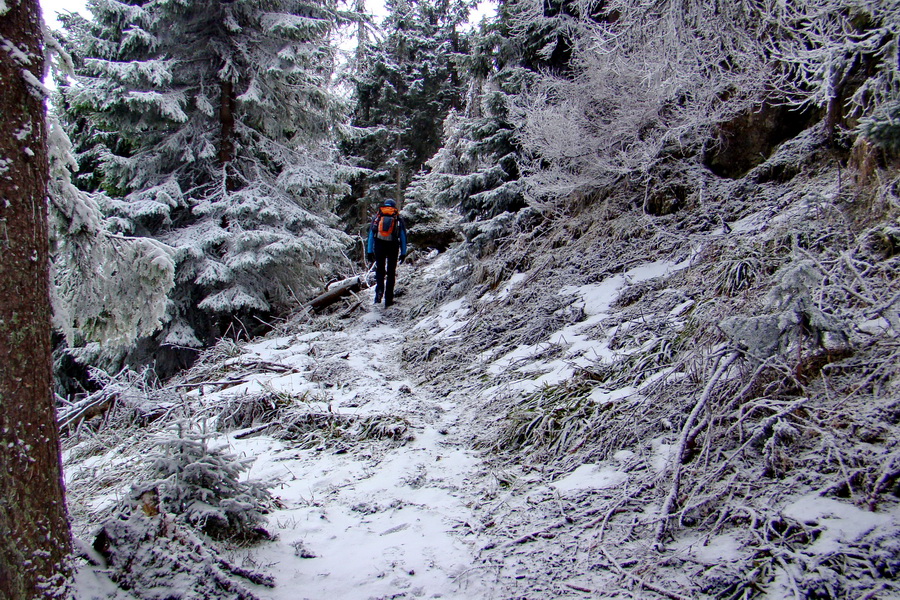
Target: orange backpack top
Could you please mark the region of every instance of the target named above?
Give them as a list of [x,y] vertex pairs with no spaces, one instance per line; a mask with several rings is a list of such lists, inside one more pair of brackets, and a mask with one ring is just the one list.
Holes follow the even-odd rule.
[[376,219],[376,229],[375,233],[377,238],[386,241],[394,241],[394,235],[396,228],[397,216],[399,212],[397,207],[383,206],[379,208],[379,213]]

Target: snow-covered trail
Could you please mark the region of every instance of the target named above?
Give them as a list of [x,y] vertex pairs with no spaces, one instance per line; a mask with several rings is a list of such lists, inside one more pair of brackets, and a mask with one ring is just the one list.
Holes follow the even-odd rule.
[[342,331],[264,341],[246,348],[262,359],[303,368],[324,368],[339,384],[324,378],[317,383],[310,383],[311,372],[276,376],[244,384],[249,392],[257,385],[295,395],[312,392],[325,410],[346,415],[403,417],[408,423],[412,441],[402,444],[381,440],[333,448],[301,450],[267,436],[238,439],[228,436],[233,453],[257,457],[249,476],[279,481],[272,491],[285,506],[269,515],[269,530],[279,538],[252,550],[247,559],[276,578],[276,587],[254,589],[260,597],[272,600],[402,598],[492,598],[496,592],[479,569],[475,568],[474,545],[463,539],[472,517],[474,485],[470,485],[482,463],[466,445],[453,441],[458,405],[449,399],[424,397],[401,372],[398,356],[404,330],[413,324],[403,322],[400,312],[373,307]]

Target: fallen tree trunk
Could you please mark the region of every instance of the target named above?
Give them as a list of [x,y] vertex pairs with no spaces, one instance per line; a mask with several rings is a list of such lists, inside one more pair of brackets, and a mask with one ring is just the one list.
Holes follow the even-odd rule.
[[369,285],[366,274],[349,278],[336,283],[328,290],[306,303],[304,306],[314,311],[320,311],[344,297],[348,296],[352,293],[358,292],[369,287]]
[[88,420],[95,417],[103,415],[111,408],[118,398],[118,394],[110,394],[105,390],[101,390],[86,397],[72,405],[63,409],[58,412],[57,423],[61,431],[72,429],[84,420]]

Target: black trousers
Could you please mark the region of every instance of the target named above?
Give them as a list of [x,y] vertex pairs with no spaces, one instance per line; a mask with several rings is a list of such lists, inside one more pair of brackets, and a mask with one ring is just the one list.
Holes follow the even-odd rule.
[[376,302],[383,298],[386,307],[391,305],[393,301],[397,265],[399,253],[399,242],[392,242],[376,239],[374,242],[376,273],[376,288],[375,290]]

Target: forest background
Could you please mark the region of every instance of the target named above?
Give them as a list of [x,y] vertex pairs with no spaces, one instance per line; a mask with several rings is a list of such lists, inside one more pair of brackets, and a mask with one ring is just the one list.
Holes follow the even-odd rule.
[[[824,557],[792,554],[795,542],[814,548],[819,531],[752,502],[755,482],[764,479],[768,490],[808,491],[849,500],[872,511],[897,504],[897,417],[897,153],[900,146],[900,4],[859,0],[812,0],[808,2],[502,2],[496,17],[474,31],[467,26],[471,6],[461,2],[390,2],[380,30],[367,23],[359,7],[312,2],[218,3],[96,1],[92,20],[69,14],[60,34],[45,39],[57,69],[48,131],[56,397],[65,429],[81,431],[114,423],[91,409],[116,405],[104,391],[121,385],[162,386],[210,352],[269,331],[332,278],[365,269],[360,238],[373,205],[390,197],[403,205],[418,260],[449,252],[455,261],[410,319],[455,296],[488,305],[463,331],[509,359],[471,366],[471,383],[501,378],[519,355],[567,363],[565,382],[541,374],[542,389],[493,391],[503,417],[492,446],[564,468],[577,459],[608,459],[629,443],[648,446],[633,469],[672,477],[667,485],[651,475],[633,492],[604,506],[601,526],[631,514],[632,525],[618,523],[627,543],[636,527],[660,546],[679,527],[750,528],[744,567],[679,585],[749,598],[758,591],[756,563],[764,557],[766,585],[784,580],[807,595],[874,595],[895,589],[897,546],[869,531]],[[477,354],[449,333],[440,344],[418,337],[402,351],[424,380],[439,386],[442,371]],[[196,521],[189,510],[180,517],[189,525],[221,518],[230,534],[255,524],[259,506],[243,495]],[[588,287],[621,276],[629,283],[613,303],[566,303],[570,279]],[[633,273],[652,255],[683,275],[649,284]],[[593,362],[568,354],[572,332],[577,345],[608,334],[604,355]],[[356,53],[345,63],[335,41],[341,26],[357,37]],[[661,472],[652,463],[662,445],[672,450]],[[613,307],[623,319],[613,334],[605,320]],[[633,427],[647,406],[660,413]],[[153,418],[134,404],[128,419]],[[544,283],[507,295],[524,280]],[[12,137],[25,141],[32,130],[17,129]],[[181,436],[180,455],[193,440]]]

